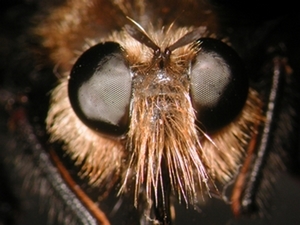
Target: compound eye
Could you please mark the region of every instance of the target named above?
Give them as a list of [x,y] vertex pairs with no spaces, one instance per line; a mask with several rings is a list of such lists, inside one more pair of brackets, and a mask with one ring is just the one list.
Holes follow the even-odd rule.
[[124,57],[124,52],[119,44],[112,42],[107,42],[105,43],[97,44],[83,53],[76,62],[71,70],[68,88],[69,97],[72,108],[81,121],[90,128],[106,135],[121,136],[127,132],[129,125],[129,108],[131,96],[131,91],[132,79],[131,74]]
[[230,47],[224,43],[218,40],[209,38],[203,38],[198,40],[199,46],[199,51],[192,66],[190,77],[191,83],[190,90],[193,106],[196,111],[196,116],[200,127],[204,128],[207,132],[213,132],[223,127],[231,122],[241,111],[247,98],[248,92],[248,77],[246,76],[242,61],[235,51]]

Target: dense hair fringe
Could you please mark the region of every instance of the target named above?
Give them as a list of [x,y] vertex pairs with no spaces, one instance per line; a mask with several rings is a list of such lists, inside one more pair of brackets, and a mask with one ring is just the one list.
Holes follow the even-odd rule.
[[[140,184],[146,184],[147,199],[151,199],[152,186],[155,191],[155,196],[157,197],[158,186],[162,184],[162,168],[161,168],[163,157],[167,166],[172,189],[179,194],[182,194],[186,202],[191,200],[190,197],[196,195],[196,185],[207,181],[208,177],[203,160],[197,156],[201,155],[199,142],[196,129],[185,129],[188,127],[193,128],[195,119],[188,93],[185,93],[184,97],[175,91],[173,96],[154,96],[137,97],[137,102],[133,103],[132,120],[129,135],[129,143],[132,148],[132,155],[129,167],[133,167],[136,172],[136,184],[135,191],[137,196]],[[157,116],[158,108],[162,102],[167,103],[167,110],[161,110]],[[199,175],[197,179],[194,175],[195,171]]]

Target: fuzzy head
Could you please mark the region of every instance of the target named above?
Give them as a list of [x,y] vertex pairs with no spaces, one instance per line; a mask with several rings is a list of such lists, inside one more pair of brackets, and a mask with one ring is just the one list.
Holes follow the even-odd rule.
[[[126,26],[101,38],[85,38],[81,57],[73,55],[72,64],[76,60],[72,70],[65,66],[66,71],[52,94],[52,100],[47,119],[47,126],[53,142],[59,140],[65,143],[67,152],[83,167],[84,174],[90,178],[91,183],[106,187],[111,185],[112,177],[119,177],[122,183],[121,191],[127,192],[133,184],[135,195],[135,205],[137,205],[139,193],[145,190],[147,202],[151,201],[158,196],[158,190],[164,190],[165,179],[169,182],[173,193],[189,204],[194,204],[203,193],[211,188],[216,188],[215,184],[228,182],[237,171],[242,157],[247,149],[247,142],[254,133],[254,129],[262,120],[260,102],[256,92],[248,88],[247,78],[238,68],[241,61],[235,61],[232,50],[227,54],[228,46],[220,41],[212,42],[205,27],[181,26],[173,24],[167,29],[149,25],[145,29],[134,21],[136,28]],[[56,56],[62,50],[59,43],[52,43],[51,49],[56,53],[52,55],[59,65],[61,58]],[[102,50],[97,56],[90,54],[90,48]],[[96,57],[100,57],[99,62],[84,69]],[[119,96],[123,101],[114,108]],[[39,33],[43,35],[44,29],[40,28]],[[87,105],[93,109],[85,111]],[[94,36],[93,31],[86,35]],[[44,44],[49,45],[50,38]],[[88,71],[89,76],[81,71]],[[69,48],[66,56],[71,54]],[[228,59],[223,55],[231,55]],[[127,24],[133,21],[127,19]]]

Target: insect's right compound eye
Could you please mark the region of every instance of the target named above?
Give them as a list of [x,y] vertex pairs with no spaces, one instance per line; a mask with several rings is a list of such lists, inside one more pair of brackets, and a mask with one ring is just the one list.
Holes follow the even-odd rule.
[[68,90],[70,102],[73,109],[76,114],[83,123],[90,128],[106,135],[121,136],[127,132],[129,125],[129,109],[131,94],[132,79],[130,70],[127,65],[124,56],[124,52],[120,45],[114,42],[107,42],[98,44],[90,48],[81,55],[72,68],[68,85]]

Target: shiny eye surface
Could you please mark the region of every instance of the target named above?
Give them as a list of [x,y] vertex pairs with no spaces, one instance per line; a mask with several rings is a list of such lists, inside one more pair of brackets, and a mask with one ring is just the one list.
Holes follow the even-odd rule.
[[198,40],[200,43],[199,51],[196,57],[194,64],[192,65],[190,77],[191,83],[190,90],[193,106],[196,111],[196,115],[200,126],[205,128],[205,130],[213,132],[214,131],[221,128],[229,123],[239,114],[245,103],[248,92],[248,79],[245,73],[242,61],[235,51],[227,45],[221,41],[209,38],[203,38]]
[[107,42],[105,43],[97,44],[86,51],[81,55],[71,70],[68,88],[69,97],[72,108],[82,122],[89,127],[104,134],[116,136],[121,136],[128,130],[129,118],[129,109],[131,94],[131,86],[132,80],[130,71],[126,63],[123,50],[119,44],[112,42]]

